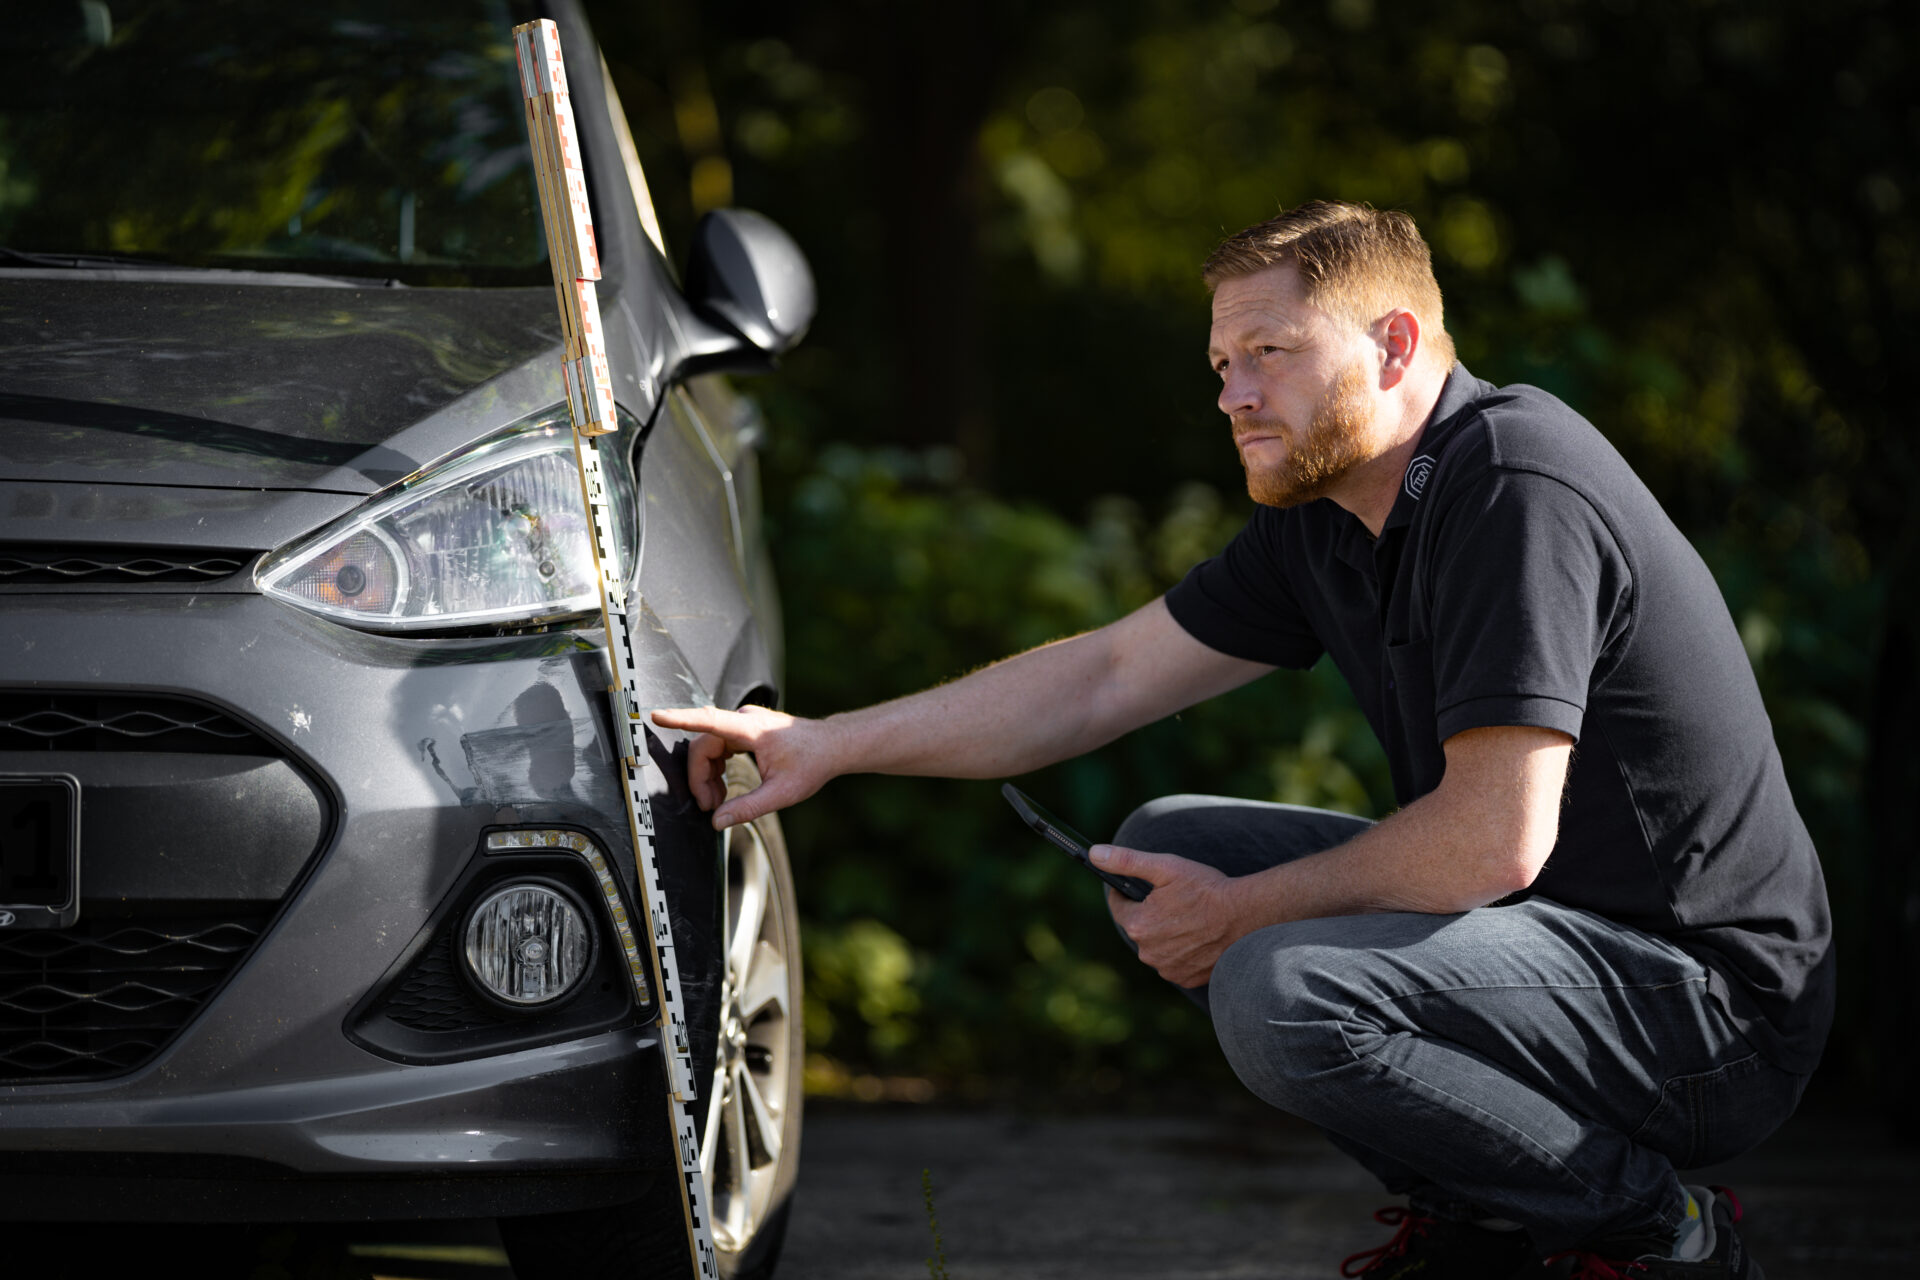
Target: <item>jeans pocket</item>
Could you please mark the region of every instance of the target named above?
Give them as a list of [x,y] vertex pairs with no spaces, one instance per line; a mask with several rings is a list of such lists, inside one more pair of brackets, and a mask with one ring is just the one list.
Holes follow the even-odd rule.
[[1713,1070],[1673,1077],[1661,1086],[1661,1098],[1631,1136],[1636,1145],[1664,1154],[1676,1169],[1689,1169],[1711,1162],[1727,1134],[1716,1134],[1715,1116],[1740,1095],[1740,1088],[1766,1066],[1760,1054],[1750,1054]]
[[1630,1139],[1666,1157],[1677,1168],[1694,1168],[1727,1160],[1757,1145],[1791,1114],[1807,1079],[1772,1066],[1755,1053],[1710,1071],[1674,1077],[1665,1082],[1658,1102]]

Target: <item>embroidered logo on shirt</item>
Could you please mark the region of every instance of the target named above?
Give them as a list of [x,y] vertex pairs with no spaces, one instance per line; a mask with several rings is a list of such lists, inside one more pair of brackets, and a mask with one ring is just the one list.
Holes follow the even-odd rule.
[[1407,494],[1415,500],[1419,500],[1437,461],[1429,455],[1421,455],[1413,460],[1406,471],[1404,483]]

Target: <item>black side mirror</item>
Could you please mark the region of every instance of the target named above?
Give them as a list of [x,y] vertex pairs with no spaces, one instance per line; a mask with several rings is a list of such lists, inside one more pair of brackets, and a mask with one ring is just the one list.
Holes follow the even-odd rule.
[[775,358],[800,342],[813,318],[817,298],[812,273],[800,248],[780,227],[762,215],[747,210],[731,209],[708,212],[695,227],[683,292],[700,317],[725,332],[692,335],[685,363],[703,370],[730,368],[744,371],[769,367]]

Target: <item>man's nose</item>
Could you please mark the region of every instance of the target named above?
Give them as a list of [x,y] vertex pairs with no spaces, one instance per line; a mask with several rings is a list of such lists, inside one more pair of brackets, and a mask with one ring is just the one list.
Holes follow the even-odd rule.
[[1255,382],[1247,375],[1236,371],[1235,365],[1229,364],[1223,379],[1222,389],[1217,401],[1219,409],[1230,418],[1240,414],[1258,413],[1263,405],[1263,399]]

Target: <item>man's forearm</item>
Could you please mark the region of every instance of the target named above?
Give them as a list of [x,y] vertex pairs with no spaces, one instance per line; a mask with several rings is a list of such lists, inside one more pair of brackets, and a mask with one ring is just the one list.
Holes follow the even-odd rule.
[[835,773],[866,772],[975,778],[1015,776],[1093,750],[1130,730],[1254,679],[1272,668],[1222,654],[1198,642],[1174,621],[1163,600],[1158,600],[1099,630],[1036,648],[922,693],[828,718]]
[[1221,955],[1237,940],[1268,926],[1300,920],[1385,911],[1446,915],[1485,905],[1532,882],[1556,840],[1559,799],[1570,745],[1565,735],[1542,729],[1503,727],[1468,731],[1446,740],[1447,771],[1439,788],[1341,846],[1237,878],[1228,878],[1215,868],[1169,854],[1102,847],[1094,855],[1108,870],[1149,880],[1155,887],[1143,901],[1129,902],[1108,891],[1115,919],[1137,946],[1140,958],[1170,981],[1189,987],[1205,983]]
[[[697,801],[721,828],[804,800],[837,775],[862,772],[978,778],[1017,775],[1098,747],[1129,730],[1244,683],[1272,668],[1207,648],[1176,623],[1161,599],[1104,628],[1029,651],[925,692],[821,721],[797,718],[762,707],[656,709],[651,717],[658,726],[699,733],[688,753],[688,779]],[[759,761],[763,784],[745,796],[725,799],[724,767],[727,756],[750,750]]]
[[1509,858],[1484,858],[1484,851],[1462,832],[1435,818],[1430,795],[1337,847],[1268,869],[1235,882],[1236,912],[1243,926],[1239,932],[1294,920],[1387,911],[1448,914],[1482,906],[1522,887]]
[[1389,911],[1449,914],[1482,906],[1530,885],[1557,839],[1558,811],[1571,746],[1565,736],[1546,729],[1503,728],[1468,732],[1447,742],[1448,768],[1442,786],[1338,847],[1271,868],[1238,882],[1235,910],[1248,929],[1299,919]]
[[863,772],[968,778],[1004,777],[1024,773],[1104,745],[1130,726],[1109,724],[1101,687],[1112,666],[1111,637],[1102,630],[1051,643],[993,664],[946,684],[868,708],[827,717],[823,725],[833,734],[835,773]]

